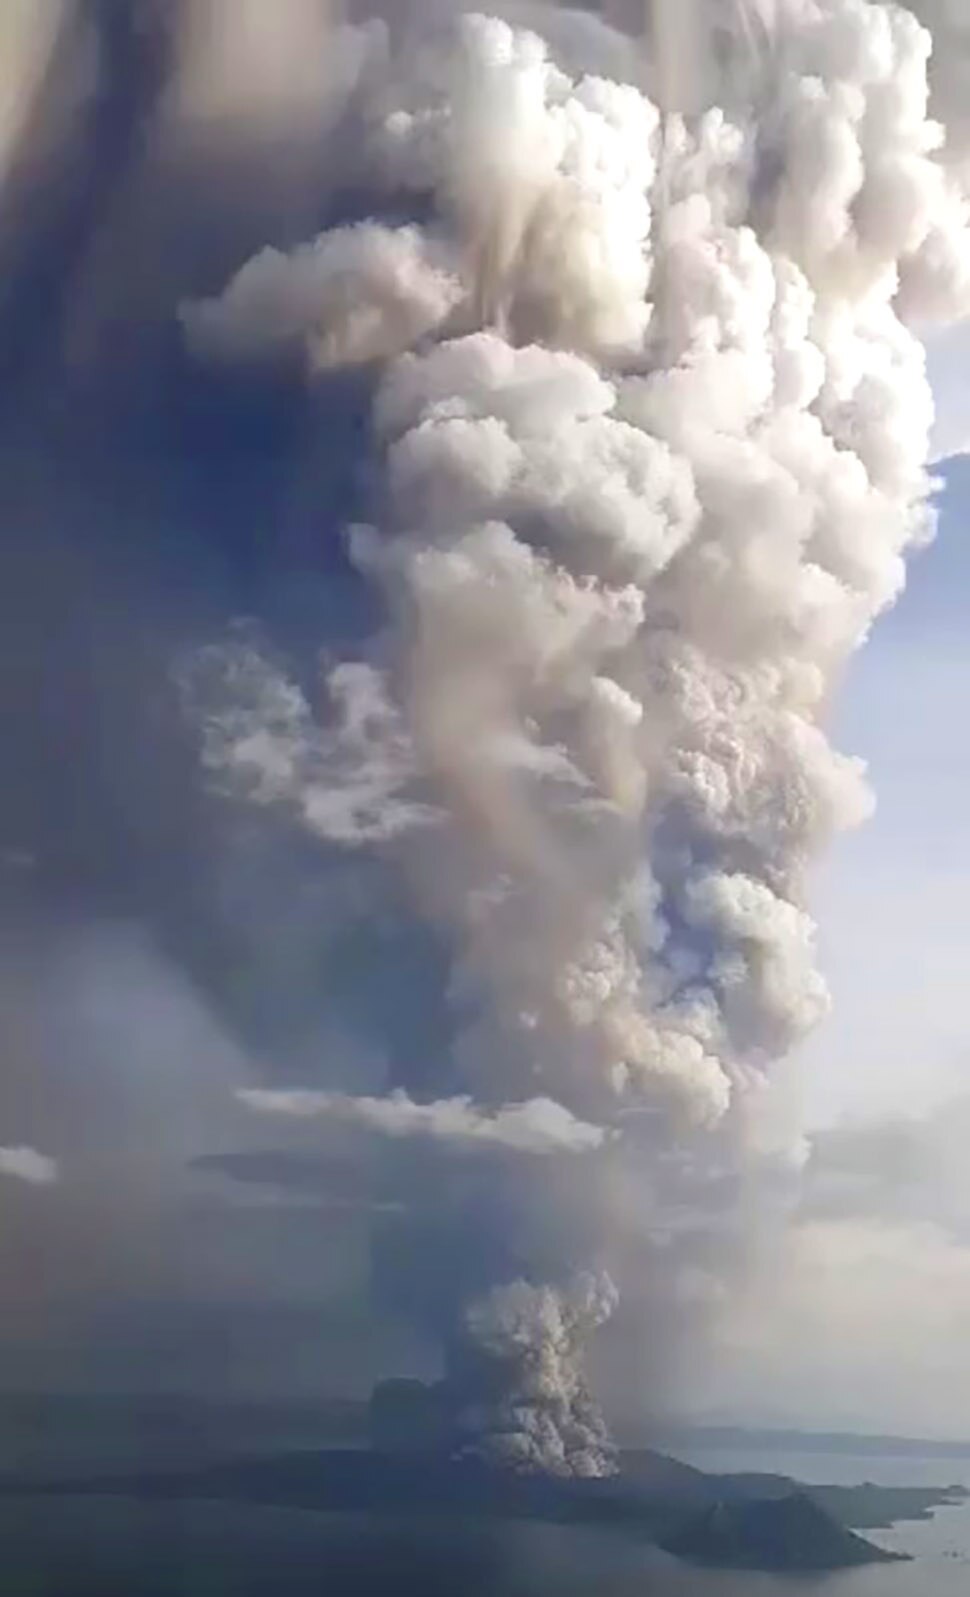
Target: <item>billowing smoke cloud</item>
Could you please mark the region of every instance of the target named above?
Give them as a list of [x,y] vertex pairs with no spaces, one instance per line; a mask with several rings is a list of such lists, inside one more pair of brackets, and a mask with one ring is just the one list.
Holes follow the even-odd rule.
[[442,249],[436,252],[417,229],[386,229],[371,223],[338,230],[290,257],[270,248],[245,266],[222,299],[187,307],[184,316],[189,343],[197,353],[211,358],[258,359],[262,352],[278,356],[289,345],[309,359],[312,368],[347,366],[397,353],[440,326],[462,297],[461,283]]
[[[186,676],[204,722],[206,763],[224,785],[292,816],[326,847],[365,850],[447,948],[454,1036],[438,1070],[449,1083],[442,1102],[324,1096],[315,1107],[400,1135],[452,1123],[452,1133],[510,1145],[501,1128],[531,1124],[538,1096],[560,1106],[563,1144],[582,1126],[620,1171],[672,1156],[702,1129],[736,1149],[748,1138],[747,1098],[828,1008],[806,896],[807,868],[836,832],[865,818],[871,802],[860,764],[830,746],[824,716],[847,660],[903,586],[905,555],[932,535],[926,468],[932,407],[917,330],[970,313],[968,205],[927,108],[930,38],[907,11],[862,0],[781,0],[747,17],[727,57],[713,38],[711,68],[742,48],[749,68],[719,106],[685,104],[680,66],[662,69],[652,90],[585,71],[575,52],[494,16],[444,15],[393,37],[371,29],[351,115],[377,220],[249,261],[220,296],[182,308],[189,345],[203,359],[296,362],[312,385],[362,363],[374,385],[369,515],[347,532],[350,562],[383,606],[384,623],[362,655],[329,664],[317,686],[295,677],[246,639],[210,649]],[[471,1393],[468,1449],[520,1467],[599,1473],[611,1458],[580,1373],[580,1343],[613,1301],[611,1287],[565,1285],[527,1258],[519,1280],[455,1302],[446,1335]],[[604,1133],[618,1119],[624,1132],[615,1151]]]
[[609,1318],[615,1305],[615,1289],[608,1278],[583,1274],[560,1290],[519,1280],[496,1288],[467,1307],[452,1353],[452,1374],[462,1398],[457,1417],[459,1457],[476,1457],[517,1470],[544,1470],[565,1475],[595,1477],[613,1472],[614,1452],[601,1416],[587,1389],[582,1366],[582,1349],[589,1334]]

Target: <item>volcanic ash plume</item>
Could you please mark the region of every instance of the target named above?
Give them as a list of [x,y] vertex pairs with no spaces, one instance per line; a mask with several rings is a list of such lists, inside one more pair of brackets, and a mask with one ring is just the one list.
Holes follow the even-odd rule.
[[[369,522],[348,532],[349,558],[385,604],[386,626],[361,656],[330,669],[319,705],[249,644],[213,649],[206,659],[206,761],[254,800],[286,809],[322,840],[381,858],[449,945],[455,1031],[449,1096],[470,1096],[485,1117],[540,1096],[614,1131],[608,1157],[636,1159],[640,1107],[672,1147],[687,1128],[730,1125],[745,1091],[827,1012],[805,900],[806,868],[835,832],[864,818],[871,804],[860,764],[829,745],[823,716],[844,664],[903,584],[905,553],[932,534],[925,463],[932,410],[916,326],[970,311],[968,212],[927,109],[928,35],[905,10],[858,0],[782,0],[773,9],[771,55],[744,111],[661,112],[636,85],[576,71],[573,39],[568,72],[540,37],[492,16],[452,16],[391,45],[372,30],[352,112],[372,183],[372,217],[285,253],[268,250],[244,267],[219,299],[183,308],[189,347],[219,362],[296,357],[314,385],[352,364],[374,373],[373,448],[382,473]],[[504,1370],[507,1384],[484,1408],[479,1447],[520,1465],[591,1471],[609,1461],[577,1369],[581,1333],[601,1317],[549,1286],[495,1283],[495,1292],[455,1312],[489,1382]],[[421,222],[385,224],[408,206]]]
[[462,1398],[457,1417],[459,1457],[479,1458],[517,1470],[539,1470],[571,1476],[597,1477],[613,1472],[615,1455],[601,1416],[587,1389],[582,1368],[582,1348],[588,1335],[611,1316],[616,1292],[608,1278],[580,1275],[564,1289],[534,1286],[522,1280],[498,1287],[467,1307],[453,1352],[452,1375]]

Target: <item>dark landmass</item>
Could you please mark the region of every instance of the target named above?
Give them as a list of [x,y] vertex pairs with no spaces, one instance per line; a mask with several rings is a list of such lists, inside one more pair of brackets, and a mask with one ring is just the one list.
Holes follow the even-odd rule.
[[[621,1477],[598,1480],[578,1480],[497,1470],[473,1461],[459,1463],[433,1454],[333,1449],[244,1460],[179,1471],[157,1471],[27,1483],[31,1494],[120,1494],[140,1498],[246,1501],[331,1512],[353,1512],[400,1517],[456,1515],[521,1518],[555,1522],[623,1523],[643,1530],[648,1540],[686,1500],[679,1477],[704,1479],[702,1473],[671,1462],[670,1486],[664,1483],[666,1460],[659,1460],[656,1490],[648,1491]],[[10,1476],[0,1482],[0,1493],[21,1492],[26,1483]]]
[[901,1522],[929,1520],[938,1508],[958,1504],[970,1497],[969,1489],[957,1483],[946,1486],[883,1486],[868,1482],[857,1485],[806,1485],[790,1477],[764,1472],[708,1473],[649,1451],[630,1450],[622,1455],[622,1470],[625,1477],[650,1483],[657,1459],[675,1467],[680,1474],[675,1478],[683,1493],[697,1497],[706,1505],[714,1494],[719,1502],[734,1504],[749,1501],[772,1502],[803,1493],[845,1528],[856,1530],[888,1529]]
[[659,1453],[641,1450],[625,1455],[622,1473],[609,1479],[571,1480],[499,1471],[476,1462],[457,1463],[432,1453],[345,1449],[295,1453],[164,1472],[106,1475],[84,1480],[0,1481],[0,1493],[125,1495],[132,1498],[248,1502],[320,1511],[400,1517],[502,1518],[614,1527],[679,1557],[723,1566],[771,1570],[832,1570],[898,1558],[858,1536],[852,1524],[884,1525],[900,1517],[922,1516],[955,1495],[923,1489],[839,1488],[806,1489],[780,1475],[713,1476]]
[[857,1530],[873,1530],[888,1529],[900,1522],[931,1519],[938,1508],[955,1505],[970,1497],[967,1488],[957,1484],[944,1487],[885,1487],[866,1482],[857,1486],[811,1486],[809,1495],[843,1524]]
[[857,1485],[806,1485],[791,1477],[763,1472],[709,1473],[647,1450],[631,1450],[622,1454],[622,1472],[625,1478],[652,1484],[658,1460],[678,1473],[667,1478],[680,1492],[707,1507],[715,1498],[719,1503],[772,1502],[803,1494],[845,1528],[858,1531],[888,1529],[904,1521],[928,1521],[939,1507],[954,1506],[970,1498],[968,1488],[956,1483],[945,1486],[883,1486],[868,1482]]
[[794,1492],[773,1499],[717,1501],[686,1520],[680,1527],[660,1539],[661,1547],[673,1555],[690,1561],[721,1568],[782,1571],[825,1571],[878,1562],[898,1562],[905,1556],[877,1547],[840,1524],[805,1492]]
[[[652,1448],[623,1451],[619,1475],[606,1480],[569,1480],[499,1471],[477,1462],[455,1463],[448,1458],[447,1405],[439,1412],[438,1387],[401,1379],[379,1383],[368,1404],[355,1399],[279,1404],[211,1404],[193,1399],[50,1395],[0,1399],[0,1494],[113,1494],[132,1498],[240,1502],[401,1519],[510,1519],[609,1526],[685,1558],[731,1567],[802,1570],[846,1568],[891,1557],[857,1533],[931,1516],[937,1508],[968,1498],[964,1487],[806,1486],[787,1476],[761,1472],[709,1473]],[[866,1451],[864,1438],[845,1438],[845,1448]],[[738,1433],[717,1432],[720,1442],[735,1441]],[[796,1433],[777,1433],[794,1450]]]

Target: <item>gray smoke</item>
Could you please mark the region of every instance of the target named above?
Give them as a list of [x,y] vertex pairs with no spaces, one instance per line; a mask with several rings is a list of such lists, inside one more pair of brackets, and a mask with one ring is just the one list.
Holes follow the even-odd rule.
[[[729,37],[711,26],[691,60],[659,7],[645,41],[614,41],[619,77],[603,76],[602,29],[584,66],[584,21],[529,8],[532,27],[440,6],[412,27],[358,32],[349,116],[372,216],[290,250],[267,249],[243,266],[219,296],[183,306],[185,337],[199,360],[291,366],[314,388],[355,367],[374,383],[370,519],[346,533],[350,560],[381,603],[384,622],[361,655],[327,665],[308,687],[247,640],[214,646],[187,675],[203,721],[206,765],[222,785],[291,816],[324,845],[366,852],[448,949],[454,1039],[439,1069],[449,1088],[434,1105],[323,1094],[312,1107],[397,1139],[407,1115],[427,1132],[456,1099],[463,1134],[487,1146],[511,1114],[526,1123],[539,1098],[559,1105],[561,1133],[584,1126],[592,1210],[606,1186],[697,1157],[698,1137],[758,1162],[757,1108],[766,1074],[826,1013],[829,996],[816,964],[806,885],[812,860],[872,805],[861,764],[830,744],[826,708],[849,658],[903,586],[905,556],[933,534],[926,465],[932,410],[919,331],[970,313],[968,203],[928,107],[929,36],[906,10],[865,0],[779,0],[773,8],[738,7]],[[613,1289],[537,1253],[515,1278],[456,1295],[445,1330],[468,1394],[465,1450],[520,1467],[599,1474],[612,1457],[581,1372],[584,1338],[612,1307]]]

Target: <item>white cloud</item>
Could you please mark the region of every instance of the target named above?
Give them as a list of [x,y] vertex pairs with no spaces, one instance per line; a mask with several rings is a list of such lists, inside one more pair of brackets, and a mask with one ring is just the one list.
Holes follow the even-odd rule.
[[59,1179],[59,1171],[56,1161],[28,1147],[0,1148],[0,1175],[7,1176],[32,1185],[51,1185]]
[[605,1128],[578,1119],[562,1105],[548,1098],[539,1098],[490,1110],[463,1096],[419,1104],[401,1091],[382,1097],[358,1097],[332,1092],[246,1089],[239,1093],[240,1100],[255,1111],[303,1119],[321,1118],[334,1120],[391,1138],[424,1137],[465,1149],[491,1147],[532,1154],[592,1151],[604,1145],[610,1133]]

